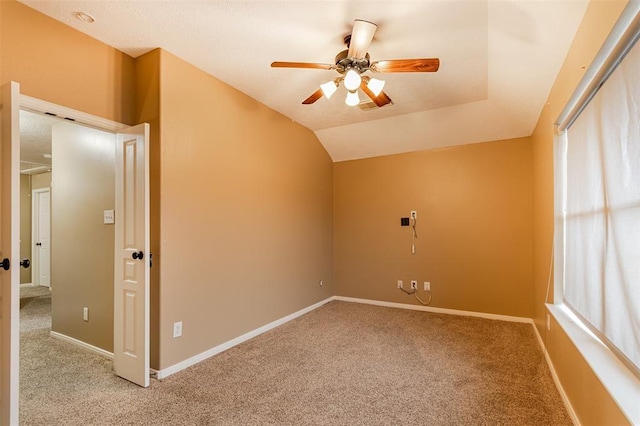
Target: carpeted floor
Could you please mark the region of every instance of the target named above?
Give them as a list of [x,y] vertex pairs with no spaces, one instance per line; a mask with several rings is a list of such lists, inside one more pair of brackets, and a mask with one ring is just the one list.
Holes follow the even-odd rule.
[[142,389],[114,376],[109,361],[49,337],[47,329],[22,332],[20,420],[22,425],[255,425],[276,424],[299,425],[571,425],[530,325],[339,302],[332,302],[312,312],[162,381],[153,381],[150,388]]
[[45,295],[47,296],[29,297],[20,299],[20,333],[27,331],[44,329],[51,330],[51,295]]
[[22,287],[20,291],[20,332],[42,329],[51,329],[51,293],[48,287],[35,286],[37,287]]

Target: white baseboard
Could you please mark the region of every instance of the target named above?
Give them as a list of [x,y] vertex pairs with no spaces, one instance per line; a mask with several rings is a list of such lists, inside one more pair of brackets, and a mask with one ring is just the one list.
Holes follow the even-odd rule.
[[50,336],[57,339],[70,343],[76,346],[86,350],[97,354],[107,358],[113,360],[113,353],[107,351],[87,343],[71,337],[62,334],[57,332],[51,331]]
[[533,322],[533,328],[539,344],[543,353],[547,364],[553,379],[556,387],[559,393],[567,411],[574,425],[580,426],[580,423],[574,409],[569,400],[564,390],[558,377],[545,345],[541,336],[537,328]]
[[339,296],[334,296],[334,300],[356,303],[367,304],[379,306],[428,312],[464,316],[469,316],[502,321],[525,323],[533,323],[532,319],[530,318],[502,315],[478,312],[449,309],[418,305],[405,304],[399,303],[373,300]]
[[151,370],[152,376],[161,379],[165,378],[211,357],[227,350],[235,346],[251,339],[263,333],[301,316],[316,309],[333,300],[335,297],[330,297],[315,304],[272,322],[212,348],[206,351],[196,355],[162,370]]

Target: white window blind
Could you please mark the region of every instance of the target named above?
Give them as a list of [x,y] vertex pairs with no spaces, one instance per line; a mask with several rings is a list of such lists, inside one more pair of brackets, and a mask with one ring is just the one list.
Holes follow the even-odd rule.
[[564,300],[636,373],[640,375],[640,44],[636,44],[568,129],[565,141],[564,235]]

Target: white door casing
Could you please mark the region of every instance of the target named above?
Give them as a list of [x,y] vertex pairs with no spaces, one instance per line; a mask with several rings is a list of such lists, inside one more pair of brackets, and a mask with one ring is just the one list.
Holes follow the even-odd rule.
[[150,239],[149,216],[149,178],[148,155],[149,125],[145,123],[119,132],[117,136],[116,153],[115,253],[114,312],[114,367],[116,374],[143,387],[149,386],[149,294],[150,270],[149,255]]
[[20,245],[19,159],[19,108],[20,88],[18,83],[10,82],[0,87],[0,261],[6,258],[11,262],[8,270],[0,269],[0,425],[18,425],[19,369],[19,291]]
[[[72,118],[79,124],[86,125],[117,134],[116,149],[116,189],[115,241],[116,247],[115,260],[114,299],[114,369],[118,375],[142,386],[149,386],[149,265],[148,261],[149,235],[149,210],[148,145],[149,125],[145,123],[131,128],[118,123],[45,101],[24,95],[20,96],[20,107],[38,113],[45,113]],[[125,272],[130,273],[131,268],[125,269],[126,260],[131,259],[132,250],[124,246],[124,219],[127,214],[136,219],[129,221],[136,224],[136,245],[144,254],[144,262],[140,261],[133,268],[135,272],[125,281],[122,277]],[[129,164],[129,178],[133,169],[137,175],[135,185],[129,180],[125,182],[124,148],[128,140],[129,151],[135,154],[135,162]],[[134,213],[125,208],[125,184],[129,184],[135,191],[133,197],[136,201]],[[124,304],[125,295],[128,301],[135,299],[137,304]],[[123,309],[135,307],[134,314]],[[125,314],[127,318],[133,321],[125,321]]]
[[51,243],[50,238],[51,232],[50,228],[51,222],[51,208],[50,187],[32,190],[32,240],[33,238],[32,249],[33,256],[32,263],[33,281],[34,285],[50,287],[51,253]]

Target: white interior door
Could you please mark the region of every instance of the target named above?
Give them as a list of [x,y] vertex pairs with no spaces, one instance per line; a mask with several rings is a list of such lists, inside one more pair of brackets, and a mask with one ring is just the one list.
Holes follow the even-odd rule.
[[50,188],[37,189],[32,191],[32,205],[33,223],[32,227],[33,249],[33,266],[34,284],[42,286],[50,287],[51,253],[51,245],[50,241],[51,229],[51,213]]
[[143,387],[149,386],[149,278],[150,274],[149,253],[149,189],[148,146],[149,124],[141,124],[118,133],[116,148],[115,259],[114,340],[114,367],[116,374]]
[[20,245],[19,158],[19,87],[17,83],[11,82],[0,87],[0,253],[0,261],[4,261],[0,273],[0,425],[18,425],[19,368],[19,291]]

